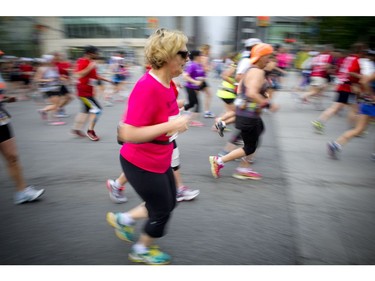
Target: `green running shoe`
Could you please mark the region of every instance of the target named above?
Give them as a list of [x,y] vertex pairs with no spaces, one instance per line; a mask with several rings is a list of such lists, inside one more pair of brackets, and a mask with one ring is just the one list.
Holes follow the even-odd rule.
[[141,254],[134,252],[134,250],[131,251],[128,256],[131,261],[135,262],[144,263],[150,265],[162,265],[169,264],[171,260],[171,256],[163,252],[161,252],[157,246],[151,246],[148,251],[148,252]]
[[324,124],[321,122],[317,120],[311,122],[314,128],[316,133],[321,134],[325,133],[324,132]]
[[108,212],[106,216],[106,219],[109,225],[115,228],[115,233],[118,238],[125,241],[129,242],[133,242],[134,240],[134,227],[130,225],[123,225],[118,222],[118,220],[120,213],[116,213]]

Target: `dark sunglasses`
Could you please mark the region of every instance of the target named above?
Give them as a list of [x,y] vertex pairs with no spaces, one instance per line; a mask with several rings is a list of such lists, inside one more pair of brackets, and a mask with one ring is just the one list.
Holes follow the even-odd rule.
[[183,59],[187,59],[190,54],[190,52],[188,51],[178,51],[177,53],[179,56],[180,54]]

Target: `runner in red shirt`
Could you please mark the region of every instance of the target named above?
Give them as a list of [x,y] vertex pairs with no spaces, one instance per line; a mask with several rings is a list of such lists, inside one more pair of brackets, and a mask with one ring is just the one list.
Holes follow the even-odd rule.
[[337,86],[336,88],[337,96],[334,103],[328,108],[319,116],[317,120],[312,121],[312,125],[317,133],[323,133],[324,131],[325,123],[334,115],[340,111],[343,107],[347,106],[349,107],[348,116],[348,121],[354,125],[356,117],[358,111],[357,96],[356,92],[358,88],[359,79],[361,71],[359,62],[359,58],[363,55],[363,51],[368,47],[361,43],[357,43],[352,46],[352,53],[346,57],[341,64],[339,70],[337,74],[336,81]]
[[102,80],[111,83],[111,81],[103,77],[97,75],[96,68],[96,62],[95,60],[98,56],[99,52],[98,48],[91,46],[85,47],[85,55],[77,61],[76,68],[74,72],[78,78],[77,85],[77,94],[82,104],[82,111],[76,116],[72,132],[74,134],[81,137],[85,136],[82,131],[82,128],[89,118],[89,126],[86,135],[93,141],[98,141],[99,137],[95,134],[94,128],[102,111],[102,108],[95,98],[94,95],[94,87],[96,83],[96,80]]
[[328,85],[330,81],[330,75],[334,73],[332,73],[333,69],[332,65],[333,61],[333,57],[331,54],[332,49],[330,45],[326,45],[323,51],[318,55],[312,59],[312,71],[310,77],[310,86],[311,88],[309,92],[303,95],[302,99],[304,102],[308,102],[308,99],[314,96],[322,95],[323,91],[325,90]]

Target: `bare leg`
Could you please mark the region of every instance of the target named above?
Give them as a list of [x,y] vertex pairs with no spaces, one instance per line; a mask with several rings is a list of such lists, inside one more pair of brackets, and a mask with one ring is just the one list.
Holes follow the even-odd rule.
[[66,94],[65,95],[61,97],[61,99],[59,103],[59,108],[63,108],[65,106],[73,100],[73,98],[71,94],[68,93]]
[[132,219],[135,220],[145,219],[148,218],[148,212],[145,206],[145,204],[143,201],[142,203],[132,209],[127,212]]
[[61,102],[61,98],[58,96],[52,96],[49,98],[49,102],[52,104],[45,106],[41,111],[48,112],[50,117],[47,119],[50,120],[56,119],[54,116],[54,115],[59,107],[59,106]]
[[321,114],[318,119],[319,120],[323,122],[325,122],[342,109],[345,105],[346,104],[335,102]]
[[234,150],[233,150],[229,153],[221,157],[222,161],[225,163],[236,159],[241,158],[244,156],[245,156],[245,150],[244,152],[243,148],[238,148]]
[[83,127],[86,123],[88,119],[89,115],[89,114],[80,112],[82,113],[78,113],[76,117],[74,122],[73,129],[78,130],[82,130]]
[[177,188],[183,187],[184,186],[181,175],[179,170],[173,170],[174,175],[176,183]]
[[115,180],[118,182],[120,186],[124,186],[126,184],[127,180],[124,173],[119,174],[121,175]]
[[96,124],[96,118],[97,118],[96,114],[91,113],[90,115],[89,113],[89,123],[88,130],[94,130],[94,128]]
[[1,152],[4,156],[6,161],[9,174],[14,181],[16,185],[16,189],[17,191],[21,191],[25,189],[27,185],[24,178],[22,171],[21,163],[20,163],[17,149],[16,144],[15,137],[12,138],[1,143],[0,144],[0,150]]
[[370,118],[370,116],[361,114],[361,115],[358,116],[358,120],[356,124],[355,128],[352,129],[345,132],[335,141],[341,145],[345,145],[347,143],[354,137],[361,134],[366,128],[369,122]]
[[349,125],[355,127],[357,123],[358,117],[358,104],[350,104],[349,107],[349,111],[347,117],[347,121]]
[[212,93],[210,88],[209,87],[205,87],[207,88],[204,88],[205,96],[204,107],[204,111],[210,111],[210,107],[212,98]]
[[318,94],[322,91],[322,89],[316,86],[311,86],[311,87],[310,91],[304,94],[303,97],[303,98],[306,102],[309,98]]

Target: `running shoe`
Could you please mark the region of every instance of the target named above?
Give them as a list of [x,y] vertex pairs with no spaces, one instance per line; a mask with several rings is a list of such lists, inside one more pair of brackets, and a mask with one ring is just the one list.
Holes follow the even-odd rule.
[[329,156],[333,159],[338,159],[338,152],[342,151],[341,150],[341,148],[333,141],[329,142],[328,141],[327,147]]
[[119,203],[118,204],[127,202],[128,200],[126,196],[122,193],[125,191],[125,187],[123,186],[119,187],[119,188],[115,186],[115,181],[111,179],[108,179],[106,183],[107,188],[109,192],[109,196],[111,200],[115,203]]
[[215,114],[214,114],[211,112],[210,111],[206,111],[204,114],[204,118],[215,118]]
[[59,118],[68,118],[70,115],[63,113],[56,113],[54,116],[54,117]]
[[71,132],[72,134],[80,137],[86,137],[86,136],[82,131],[74,129],[72,129]]
[[171,256],[163,252],[161,252],[157,246],[153,246],[149,248],[148,252],[140,254],[135,252],[136,251],[132,250],[131,251],[128,256],[131,261],[135,262],[144,263],[150,265],[162,265],[169,264],[171,260]]
[[38,112],[40,115],[42,120],[47,120],[47,112],[45,110],[41,109],[39,109]]
[[317,120],[311,122],[314,128],[316,133],[321,134],[325,133],[324,132],[324,124],[321,122]]
[[198,190],[193,190],[185,186],[182,187],[178,189],[176,198],[178,202],[185,201],[190,201],[197,197],[200,193],[200,191]]
[[16,192],[14,198],[14,204],[21,204],[27,202],[31,202],[39,198],[45,191],[44,189],[37,190],[34,186],[28,186],[22,191]]
[[225,123],[223,121],[219,121],[215,123],[215,128],[216,128],[219,135],[219,136],[224,137],[224,131],[226,127]]
[[99,138],[96,134],[94,130],[88,130],[87,132],[87,136],[88,136],[90,140],[94,141],[98,141],[99,139]]
[[237,168],[234,174],[232,175],[234,178],[246,180],[247,179],[258,180],[262,179],[262,175],[261,174],[257,172],[252,170],[253,169],[246,169],[245,171],[238,168]]
[[134,232],[134,227],[130,225],[124,225],[120,224],[118,220],[120,215],[122,215],[120,213],[116,213],[108,212],[106,216],[106,219],[109,225],[115,228],[115,233],[118,238],[125,241],[129,242],[133,242]]
[[54,116],[58,118],[66,118],[70,116],[64,112],[66,111],[63,109],[59,109]]
[[198,121],[191,121],[190,124],[191,127],[203,127],[204,125],[204,124]]
[[216,156],[209,156],[209,160],[211,167],[211,172],[214,178],[219,178],[220,176],[220,169],[221,169],[225,166],[222,164],[218,164],[217,161],[218,157]]
[[52,121],[47,123],[49,124],[47,125],[56,126],[65,125],[66,123],[67,122],[59,121]]

